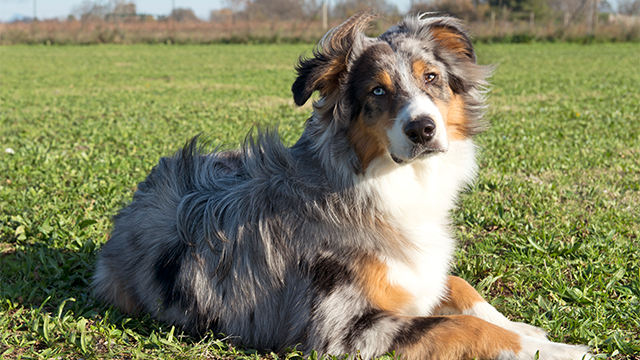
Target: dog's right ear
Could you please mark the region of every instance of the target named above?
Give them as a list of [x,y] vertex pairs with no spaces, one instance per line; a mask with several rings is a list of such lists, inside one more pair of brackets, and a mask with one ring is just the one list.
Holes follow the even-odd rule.
[[292,86],[295,104],[302,107],[310,97],[316,89],[324,97],[336,92],[339,88],[342,79],[346,74],[349,57],[353,55],[352,50],[359,40],[365,37],[363,32],[371,21],[378,16],[369,11],[356,14],[343,23],[326,34],[313,52],[313,58],[300,58],[296,67],[298,75],[296,80]]

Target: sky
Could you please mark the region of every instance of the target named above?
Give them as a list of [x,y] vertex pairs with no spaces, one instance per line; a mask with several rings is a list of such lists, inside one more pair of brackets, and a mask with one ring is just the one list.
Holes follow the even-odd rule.
[[[71,13],[73,8],[81,4],[84,0],[0,0],[0,21],[5,22],[10,21],[18,17],[33,17],[35,2],[36,15],[37,19],[65,18]],[[225,7],[226,0],[134,0],[137,12],[142,14],[161,15],[168,15],[171,11],[173,2],[176,8],[191,8],[200,19],[208,20],[210,11]],[[401,13],[409,10],[410,0],[388,0],[388,2],[397,5]]]

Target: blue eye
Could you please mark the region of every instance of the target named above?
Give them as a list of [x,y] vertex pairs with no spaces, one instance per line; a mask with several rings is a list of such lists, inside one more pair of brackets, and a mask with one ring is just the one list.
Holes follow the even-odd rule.
[[375,87],[377,88],[373,89],[372,93],[377,96],[381,96],[386,94],[385,90],[384,89],[380,87]]

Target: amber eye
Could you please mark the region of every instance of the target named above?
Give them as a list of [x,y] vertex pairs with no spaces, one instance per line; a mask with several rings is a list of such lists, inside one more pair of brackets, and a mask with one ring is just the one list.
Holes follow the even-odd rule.
[[374,95],[379,96],[385,95],[385,93],[386,93],[384,89],[380,87],[377,87],[373,89],[372,92]]
[[433,73],[429,73],[425,75],[425,83],[430,83],[434,81],[436,79],[437,75]]

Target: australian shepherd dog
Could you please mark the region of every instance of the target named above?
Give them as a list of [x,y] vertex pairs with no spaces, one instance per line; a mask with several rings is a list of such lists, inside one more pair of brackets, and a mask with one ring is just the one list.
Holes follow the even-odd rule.
[[316,90],[319,95],[301,138],[291,147],[285,147],[273,131],[263,131],[248,137],[240,151],[210,152],[196,138],[170,158],[162,158],[144,181],[139,184],[131,204],[115,216],[111,238],[100,251],[93,286],[97,297],[129,313],[143,312],[195,334],[222,333],[249,347],[280,352],[295,346],[308,354],[348,354],[368,359],[393,351],[404,359],[571,359],[591,358],[586,347],[549,342],[543,329],[508,320],[490,305],[465,281],[449,274],[455,243],[449,228],[449,213],[455,206],[458,192],[474,180],[477,167],[473,136],[483,130],[484,91],[491,68],[477,64],[473,46],[460,22],[450,17],[408,17],[375,39],[362,34],[375,15],[359,13],[325,35],[310,58],[300,58],[292,90],[295,103],[303,106]]

